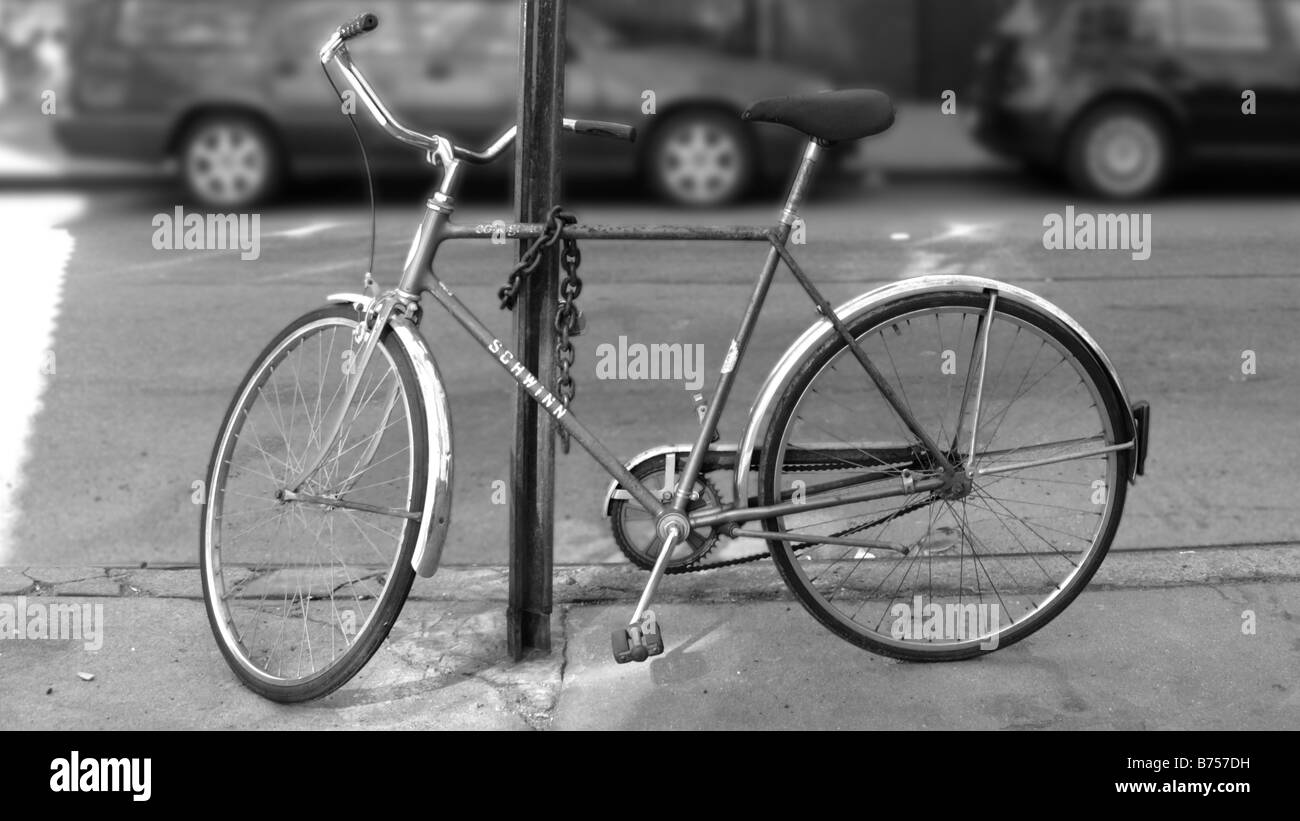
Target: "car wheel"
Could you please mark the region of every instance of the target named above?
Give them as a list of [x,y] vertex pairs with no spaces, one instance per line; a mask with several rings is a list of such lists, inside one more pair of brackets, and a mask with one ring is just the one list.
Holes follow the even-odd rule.
[[1168,176],[1172,163],[1172,147],[1167,127],[1158,115],[1144,106],[1132,104],[1106,105],[1087,115],[1071,133],[1067,155],[1067,173],[1075,187],[1087,193],[1111,199],[1126,200],[1149,196],[1159,189]]
[[746,192],[753,177],[754,151],[749,138],[740,121],[721,112],[700,110],[674,114],[653,132],[647,154],[647,171],[650,184],[658,195],[674,203],[697,207],[719,206],[734,201]]
[[250,206],[268,199],[278,183],[281,167],[278,145],[268,129],[254,118],[237,113],[203,116],[186,131],[181,141],[179,153],[182,179],[191,198],[205,207],[236,209]]

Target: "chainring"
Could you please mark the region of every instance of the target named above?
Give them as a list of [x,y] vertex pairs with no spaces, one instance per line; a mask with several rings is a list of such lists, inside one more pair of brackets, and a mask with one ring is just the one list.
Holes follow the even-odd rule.
[[[646,511],[633,499],[616,498],[610,505],[610,521],[614,538],[621,552],[633,563],[644,570],[652,569],[662,546],[662,539],[656,532],[654,517]],[[715,547],[721,534],[716,527],[695,529],[683,542],[676,546],[668,568],[682,568],[700,561]],[[644,461],[632,468],[633,475],[657,492],[663,501],[669,501],[676,488],[675,476],[671,487],[666,479],[667,455],[661,455]],[[721,495],[715,485],[705,475],[696,479],[686,513],[702,508],[722,506]],[[674,458],[675,463],[679,465],[685,461]]]

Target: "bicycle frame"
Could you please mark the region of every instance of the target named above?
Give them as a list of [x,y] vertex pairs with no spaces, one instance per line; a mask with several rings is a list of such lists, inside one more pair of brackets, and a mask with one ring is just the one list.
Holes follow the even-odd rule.
[[[664,568],[674,540],[684,539],[695,527],[724,526],[731,534],[796,541],[828,539],[822,535],[735,530],[735,524],[851,503],[924,493],[945,493],[959,487],[975,470],[975,448],[990,322],[984,321],[977,340],[978,374],[964,392],[959,418],[964,418],[972,388],[974,398],[968,464],[953,465],[960,451],[956,437],[946,451],[926,432],[863,350],[844,322],[796,262],[787,244],[824,145],[810,138],[776,226],[643,226],[565,225],[560,237],[578,240],[647,240],[734,241],[769,244],[767,255],[721,368],[702,424],[670,502],[662,500],[597,438],[456,295],[435,273],[435,259],[441,244],[449,240],[532,239],[545,235],[547,224],[523,223],[464,226],[451,222],[464,163],[483,164],[498,158],[514,141],[516,130],[513,126],[482,152],[465,149],[437,135],[422,135],[398,123],[353,63],[338,34],[321,52],[322,64],[335,63],[383,129],[399,141],[425,150],[430,164],[443,168],[440,183],[426,202],[426,211],[409,250],[398,287],[380,297],[373,293],[356,301],[365,303],[372,327],[356,359],[356,374],[362,373],[382,329],[400,315],[418,312],[421,296],[427,291],[454,318],[547,414],[647,511],[656,517],[665,545],[639,609],[640,614]],[[842,339],[892,410],[920,444],[907,454],[918,471],[902,470],[898,475],[870,471],[857,480],[831,482],[808,489],[802,500],[752,507],[736,502],[733,509],[711,508],[686,513],[691,489],[703,471],[705,460],[775,274],[782,263],[789,269],[827,324]],[[331,432],[319,454],[286,490],[292,496],[319,464],[337,432],[356,388],[355,377],[345,390],[339,409],[323,428]],[[622,126],[565,119],[562,125],[570,130],[615,137]],[[987,317],[991,318],[998,300],[997,283],[989,283]],[[835,539],[835,544],[889,549],[877,542]],[[886,482],[891,485],[833,494],[859,484]],[[1106,446],[1095,453],[1134,447],[1135,439],[1124,444]],[[737,486],[749,467],[736,462]]]
[[[580,240],[648,240],[738,241],[769,244],[769,251],[718,376],[706,414],[673,499],[667,504],[634,475],[572,411],[564,406],[543,382],[519,361],[517,355],[479,319],[436,274],[434,264],[438,248],[448,240],[486,240],[503,234],[510,239],[531,239],[544,234],[546,224],[522,223],[471,226],[452,223],[460,161],[453,157],[443,159],[445,171],[441,185],[426,203],[426,211],[410,250],[397,292],[404,300],[415,301],[426,291],[477,341],[505,372],[652,515],[660,516],[670,510],[684,515],[690,491],[701,470],[777,269],[784,262],[813,301],[819,313],[839,323],[830,305],[795,262],[786,245],[821,150],[820,144],[810,140],[777,226],[634,226],[574,225],[563,228],[562,237]],[[859,360],[904,424],[913,431],[944,476],[899,483],[894,487],[869,489],[819,498],[811,494],[802,501],[729,511],[706,510],[687,517],[691,527],[755,520],[843,504],[936,490],[945,486],[954,469],[946,453],[929,437],[872,363],[859,351]]]

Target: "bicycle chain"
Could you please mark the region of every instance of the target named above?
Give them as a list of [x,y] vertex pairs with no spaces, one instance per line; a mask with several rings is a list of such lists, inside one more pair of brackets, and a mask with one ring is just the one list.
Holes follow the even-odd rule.
[[[666,569],[665,574],[674,575],[701,572],[757,562],[770,557],[771,553],[760,553],[747,556],[718,562],[688,565],[680,567],[670,567]],[[864,523],[830,535],[834,538],[842,538],[885,523],[902,516],[928,506],[931,500],[927,499],[899,509],[890,514],[875,520]],[[796,553],[825,543],[819,542],[806,542],[794,546],[791,551]]]

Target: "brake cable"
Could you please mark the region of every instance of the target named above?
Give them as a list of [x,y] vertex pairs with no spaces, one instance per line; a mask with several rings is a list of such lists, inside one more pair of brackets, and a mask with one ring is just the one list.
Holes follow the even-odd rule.
[[[346,105],[341,111],[348,119],[360,149],[366,176],[370,207],[370,235],[369,260],[365,278],[367,288],[373,284],[373,275],[375,263],[377,227],[376,204],[373,176],[366,146],[359,128],[356,123],[354,114],[346,110]],[[342,93],[330,74],[327,64],[321,63],[322,70],[340,102],[344,102]]]

